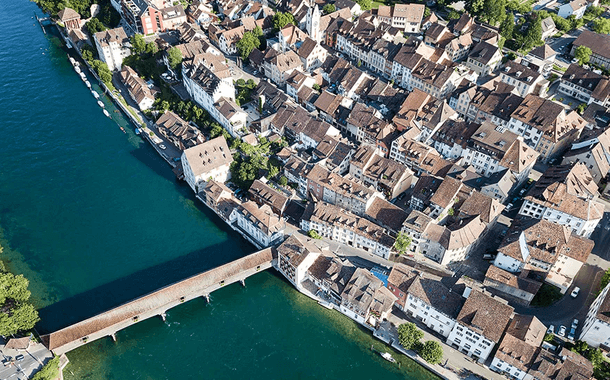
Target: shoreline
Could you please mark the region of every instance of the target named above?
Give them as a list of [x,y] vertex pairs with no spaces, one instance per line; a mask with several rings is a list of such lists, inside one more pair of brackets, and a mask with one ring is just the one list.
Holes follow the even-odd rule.
[[[149,134],[152,131],[146,126],[149,120],[142,116],[142,121],[137,119],[123,103],[107,86],[99,77],[95,71],[83,57],[79,49],[73,46],[62,32],[60,26],[53,20],[51,20],[51,25],[56,28],[63,41],[64,46],[75,51],[80,61],[84,63],[99,85],[104,91],[104,95],[108,96],[112,102],[126,117],[135,128],[139,128],[143,131],[140,135],[146,134],[145,139],[172,168],[179,166],[161,150],[152,140]],[[441,366],[429,364],[415,353],[407,351],[394,341],[385,339],[378,333],[378,330],[366,324],[357,323],[371,332],[371,335],[388,346],[406,356],[406,357],[441,379],[450,380],[456,380],[460,378],[456,373],[442,368]],[[336,310],[336,311],[354,321],[346,315],[335,305],[331,304],[333,308],[325,306],[325,301],[293,285],[294,289],[317,302],[320,307]],[[253,241],[238,228],[236,228],[213,209],[207,205],[199,195],[195,193],[195,198],[202,202],[207,208],[211,210],[223,220],[230,227],[239,233],[247,241],[260,249]],[[63,378],[63,368],[68,363],[66,362],[60,370],[60,378]],[[280,273],[274,265],[274,269]],[[66,55],[70,56],[69,51]],[[41,26],[44,32],[44,26]]]

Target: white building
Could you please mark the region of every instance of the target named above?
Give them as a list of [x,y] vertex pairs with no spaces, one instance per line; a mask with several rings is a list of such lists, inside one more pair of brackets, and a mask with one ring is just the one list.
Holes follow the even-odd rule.
[[567,19],[568,17],[573,16],[577,19],[579,19],[583,17],[587,8],[589,3],[585,0],[575,0],[565,4],[561,5],[558,9],[558,14],[559,16]]
[[95,45],[97,49],[100,60],[106,63],[110,71],[121,70],[123,59],[132,54],[131,52],[129,40],[123,28],[117,28],[95,33],[94,36]]
[[396,299],[396,298],[387,288],[383,286],[383,282],[370,272],[359,267],[354,273],[349,282],[345,287],[341,295],[341,300],[340,311],[344,314],[361,324],[377,327],[377,323],[387,317]]
[[204,188],[206,182],[210,179],[223,183],[230,179],[230,165],[233,159],[225,139],[222,135],[216,138],[184,150],[182,154],[181,159],[185,180],[193,190],[197,193]]
[[590,308],[584,323],[579,339],[584,341],[592,347],[606,349],[610,348],[610,297],[607,296],[610,288],[610,284],[608,284],[594,301]]
[[230,219],[235,221],[233,226],[237,231],[241,232],[244,237],[260,249],[279,243],[284,238],[284,231],[286,226],[285,222],[279,215],[275,214],[269,205],[265,204],[259,207],[254,201],[248,201],[236,207],[233,211]]
[[490,296],[479,291],[467,287],[463,295],[466,300],[457,318],[457,322],[447,338],[447,344],[455,348],[484,364],[495,345],[500,339],[512,316],[514,309],[506,304],[504,300]]

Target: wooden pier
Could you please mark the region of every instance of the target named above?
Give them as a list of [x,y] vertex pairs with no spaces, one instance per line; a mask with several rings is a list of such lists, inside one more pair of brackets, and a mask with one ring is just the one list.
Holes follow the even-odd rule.
[[143,320],[158,316],[165,320],[167,311],[172,308],[190,300],[200,297],[205,298],[209,303],[209,295],[214,291],[224,286],[238,282],[245,286],[245,278],[270,268],[273,264],[275,254],[270,247],[216,268],[199,274],[163,288],[105,312],[57,331],[41,337],[44,345],[56,355],[60,355],[103,337],[110,337],[116,341],[116,332]]

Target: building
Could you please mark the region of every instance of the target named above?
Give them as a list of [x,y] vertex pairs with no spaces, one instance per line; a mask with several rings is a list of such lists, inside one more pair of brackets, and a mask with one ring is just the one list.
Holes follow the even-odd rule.
[[583,164],[589,171],[595,183],[599,184],[602,179],[606,178],[610,170],[610,132],[606,131],[592,138],[588,138],[583,141],[573,144],[571,149],[564,156],[562,165],[572,165],[578,163]]
[[230,217],[234,208],[238,205],[233,196],[233,191],[221,182],[217,182],[213,180],[209,180],[206,184],[204,188],[200,191],[199,196],[207,206],[225,221],[225,222],[230,223]]
[[308,71],[312,71],[320,67],[326,59],[328,51],[318,42],[308,37],[301,45],[298,49],[297,53],[300,58],[303,65],[304,70]]
[[388,289],[383,286],[383,282],[370,272],[361,268],[357,268],[349,282],[345,287],[341,295],[341,300],[340,311],[361,324],[376,327],[378,322],[386,318],[390,311],[395,300],[394,296]]
[[407,33],[420,33],[420,29],[424,13],[425,7],[421,4],[396,4],[392,6],[380,5],[377,10],[373,10],[372,15],[381,23],[386,23]]
[[63,25],[66,29],[68,31],[81,28],[80,21],[81,23],[81,18],[80,14],[73,9],[66,7],[58,12],[57,16],[59,20]]
[[490,366],[491,369],[500,373],[504,373],[514,379],[523,380],[532,377],[527,377],[527,373],[532,365],[545,336],[546,328],[535,316],[516,315],[510,323],[504,336],[501,341]]
[[131,55],[130,42],[122,26],[117,28],[95,33],[94,38],[95,44],[100,60],[106,63],[110,71],[121,70],[123,59],[130,55]]
[[319,289],[318,295],[322,295],[335,305],[339,306],[341,303],[341,295],[356,270],[356,269],[347,259],[340,259],[335,255],[331,253],[324,253],[324,255],[320,255],[309,268],[307,273],[309,278]]
[[404,311],[405,310],[408,293],[408,289],[416,278],[416,277],[420,275],[420,271],[414,269],[413,267],[398,262],[394,264],[388,278],[387,283],[387,287],[394,295],[397,299],[394,305],[399,309]]
[[289,200],[288,196],[277,190],[271,187],[262,181],[257,179],[252,184],[248,192],[251,199],[261,206],[265,204],[269,205],[273,211],[275,213],[281,216],[285,210]]
[[129,66],[124,66],[120,73],[121,79],[127,88],[130,96],[137,104],[140,110],[144,111],[152,107],[155,99],[155,95],[159,91],[151,89],[143,79]]
[[464,300],[460,294],[453,292],[439,281],[435,279],[428,278],[422,274],[414,278],[407,291],[407,297],[405,305],[405,312],[424,323],[427,327],[446,338],[447,338],[455,326],[458,315],[460,310],[464,304]]
[[284,231],[286,227],[285,221],[278,215],[273,212],[270,206],[266,204],[259,207],[254,201],[248,201],[235,207],[229,220],[234,220],[233,224],[233,228],[240,232],[250,242],[260,249],[280,243],[284,237]]
[[357,216],[341,208],[325,202],[310,202],[307,207],[300,222],[301,229],[305,231],[315,230],[319,235],[362,250],[374,254],[383,258],[388,259],[395,240],[387,233],[386,229],[362,217]]
[[542,39],[543,41],[550,37],[551,37],[557,33],[558,31],[554,22],[551,16],[549,16],[541,21],[542,33]]
[[193,190],[197,193],[204,187],[206,182],[211,179],[223,183],[230,179],[230,165],[233,159],[225,139],[222,135],[216,138],[184,150],[182,154],[181,159],[185,180]]
[[500,79],[506,83],[514,86],[517,93],[522,97],[524,97],[530,93],[544,97],[547,91],[549,83],[538,71],[515,61],[508,61],[500,71]]
[[284,85],[289,75],[294,71],[303,69],[303,64],[298,54],[291,50],[281,53],[271,48],[266,52],[262,66],[265,76],[278,85]]
[[555,352],[544,349],[539,350],[528,372],[528,378],[549,380],[556,379],[575,379],[592,380],[594,371],[592,363],[581,355],[571,351],[563,346],[559,352]]
[[531,51],[522,59],[522,63],[527,66],[532,68],[536,67],[539,73],[540,73],[546,78],[551,75],[552,68],[554,64],[557,52],[552,49],[549,45],[545,44],[535,48]]
[[470,53],[466,62],[466,66],[477,73],[480,76],[484,76],[488,75],[497,69],[501,62],[502,56],[499,48],[487,42],[482,41],[475,46]]
[[205,138],[198,128],[194,127],[174,113],[170,111],[166,111],[163,115],[160,116],[156,123],[156,125],[158,132],[173,144],[178,149],[182,151],[202,143],[205,142]]
[[484,285],[487,290],[498,293],[502,298],[511,299],[523,304],[529,305],[541,286],[541,282],[526,278],[530,271],[524,270],[518,275],[504,270],[494,265],[490,265],[485,275]]
[[567,227],[549,221],[526,218],[521,218],[515,220],[501,244],[493,264],[504,270],[515,273],[527,269],[537,272],[547,282],[558,287],[563,294],[568,290],[583,264],[587,261],[594,245],[593,241],[573,234]]
[[120,12],[127,25],[136,33],[145,35],[154,34],[174,29],[179,25],[187,21],[187,16],[184,8],[180,5],[165,7],[165,2],[162,0],[121,0],[121,8]]
[[554,223],[568,227],[578,235],[589,238],[603,216],[604,210],[603,204],[593,199],[597,194],[596,185],[586,167],[582,164],[549,168],[543,177],[546,181],[539,182],[528,192],[524,202],[519,211],[520,215],[551,221]]
[[307,273],[309,269],[320,256],[323,250],[328,250],[328,247],[322,242],[300,235],[301,239],[295,233],[286,239],[277,249],[278,263],[277,268],[296,288],[302,291],[303,287],[302,283],[306,278]]
[[558,15],[566,19],[571,16],[574,16],[575,19],[579,19],[583,17],[587,8],[589,4],[587,0],[574,0],[566,4],[559,6],[558,11]]
[[595,103],[605,107],[610,106],[610,80],[606,77],[585,69],[576,64],[571,64],[561,78],[558,91],[567,95],[575,98],[587,104]]
[[572,44],[571,56],[575,56],[575,50],[580,46],[584,46],[589,47],[592,51],[590,59],[590,63],[606,68],[610,67],[610,35],[607,35],[595,33],[588,30],[584,30]]
[[506,304],[504,300],[490,296],[479,291],[467,287],[463,295],[466,300],[457,317],[457,322],[449,335],[446,343],[482,363],[485,362],[496,344],[500,342],[502,335],[512,316],[514,309]]
[[607,296],[610,288],[610,283],[601,292],[590,307],[583,326],[579,339],[580,340],[584,341],[592,347],[599,348],[606,350],[610,349],[610,297]]

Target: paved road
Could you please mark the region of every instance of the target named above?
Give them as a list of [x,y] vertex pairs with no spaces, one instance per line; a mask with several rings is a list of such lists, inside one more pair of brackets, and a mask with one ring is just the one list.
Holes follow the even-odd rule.
[[570,52],[567,49],[572,42],[582,33],[583,28],[572,31],[556,39],[551,39],[547,40],[550,47],[560,54],[566,54]]
[[0,337],[0,351],[2,355],[2,360],[9,360],[14,358],[19,355],[23,355],[24,359],[20,361],[16,361],[12,364],[6,366],[0,365],[0,379],[9,379],[13,380],[24,379],[28,379],[34,372],[39,370],[44,365],[41,363],[45,363],[52,358],[52,354],[41,344],[32,343],[28,351],[4,350],[4,342]]

